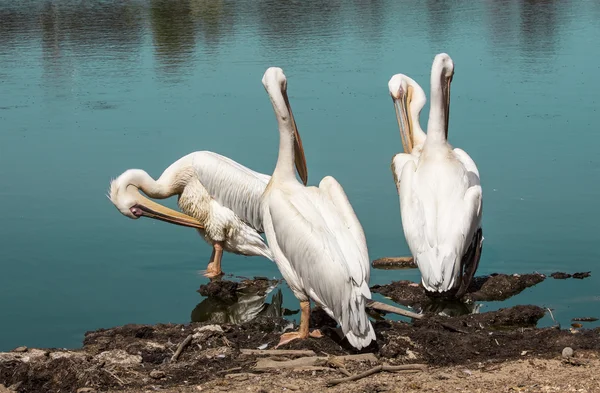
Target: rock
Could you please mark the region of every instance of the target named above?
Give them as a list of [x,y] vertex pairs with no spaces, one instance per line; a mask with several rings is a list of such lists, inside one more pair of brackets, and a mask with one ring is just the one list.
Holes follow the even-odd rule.
[[583,279],[591,276],[591,272],[587,271],[589,272],[581,272],[575,273],[571,276],[574,278],[577,279]]
[[48,352],[44,350],[36,349],[32,349],[27,352],[6,352],[0,353],[0,362],[11,361],[19,361],[27,363],[34,359],[41,357],[47,356]]
[[101,353],[94,358],[100,362],[105,362],[111,364],[118,364],[124,366],[130,366],[142,363],[142,357],[139,355],[132,355],[123,350],[115,350],[105,351]]
[[0,384],[0,393],[11,393],[8,388],[7,388],[2,384]]
[[85,358],[85,355],[81,353],[75,352],[53,352],[51,353],[50,353],[49,357],[53,360],[64,358]]
[[223,330],[221,326],[219,325],[208,325],[197,328],[195,328],[194,331],[195,333],[212,332],[219,333],[223,333]]
[[27,352],[28,348],[25,346],[21,346],[19,347],[18,347],[12,350],[12,352],[23,353],[23,352]]
[[214,335],[220,335],[224,333],[224,332],[220,325],[208,325],[193,329],[194,330],[193,338],[196,342],[203,341],[210,337]]
[[156,379],[160,379],[165,377],[166,376],[165,372],[164,372],[160,370],[152,370],[149,375],[150,375],[151,378]]
[[209,348],[203,351],[198,357],[201,358],[211,359],[214,358],[218,358],[223,359],[221,358],[231,357],[233,352],[231,348],[222,346],[224,347],[213,348]]
[[573,356],[574,352],[572,348],[570,347],[565,347],[562,352],[562,357],[565,358],[569,358]]

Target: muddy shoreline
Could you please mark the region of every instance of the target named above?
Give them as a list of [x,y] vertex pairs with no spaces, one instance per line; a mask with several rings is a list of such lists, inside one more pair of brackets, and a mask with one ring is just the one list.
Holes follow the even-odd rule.
[[[233,283],[226,280],[202,286],[198,291],[207,297],[197,308],[196,317],[203,322],[184,324],[129,325],[86,332],[82,348],[74,350],[17,348],[10,352],[0,353],[0,384],[19,392],[32,392],[155,391],[220,391],[219,386],[228,386],[235,391],[232,380],[246,374],[265,381],[266,385],[250,391],[282,391],[281,386],[274,390],[270,388],[281,375],[294,380],[303,390],[301,382],[308,376],[321,381],[324,390],[330,380],[341,377],[340,372],[356,375],[378,365],[394,366],[419,363],[428,369],[444,370],[459,367],[481,370],[493,369],[507,362],[528,359],[551,361],[559,360],[570,367],[589,366],[600,352],[600,328],[586,328],[584,317],[577,328],[562,329],[558,327],[536,328],[537,323],[548,311],[535,305],[522,305],[491,312],[446,316],[429,313],[422,319],[406,322],[385,320],[380,317],[373,324],[377,334],[377,342],[361,351],[354,350],[341,335],[334,322],[323,312],[317,309],[311,315],[311,328],[320,328],[326,337],[293,342],[278,349],[304,351],[299,353],[263,352],[274,348],[282,332],[296,327],[284,317],[296,311],[282,308],[281,292],[275,290],[276,281],[257,279]],[[487,296],[503,298],[511,291],[519,292],[544,280],[545,276],[533,275],[495,275],[477,279],[469,295],[471,301]],[[374,286],[374,290],[400,302],[410,300],[413,306],[422,301],[419,284],[396,282],[385,286]],[[567,346],[575,352],[563,359],[562,354]],[[355,358],[356,354],[370,354],[368,358]],[[265,364],[276,364],[275,368],[266,368]],[[388,378],[381,375],[372,379]],[[187,386],[197,390],[185,390]]]

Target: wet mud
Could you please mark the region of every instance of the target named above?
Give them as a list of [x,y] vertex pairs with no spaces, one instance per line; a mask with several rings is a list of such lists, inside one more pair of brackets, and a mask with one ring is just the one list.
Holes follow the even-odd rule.
[[527,274],[515,274],[509,275],[496,273],[488,276],[476,276],[471,283],[467,292],[461,301],[444,301],[428,297],[421,285],[408,280],[397,281],[384,285],[376,285],[371,288],[372,292],[378,293],[400,304],[414,308],[424,312],[438,313],[444,311],[453,315],[465,314],[471,312],[475,301],[503,301],[518,294],[527,288],[537,285],[546,279],[545,275],[537,273]]

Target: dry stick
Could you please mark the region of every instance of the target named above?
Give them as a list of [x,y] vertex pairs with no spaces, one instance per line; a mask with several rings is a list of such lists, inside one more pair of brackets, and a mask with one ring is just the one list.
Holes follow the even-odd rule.
[[366,306],[370,308],[387,312],[393,313],[411,318],[416,319],[422,319],[424,315],[419,314],[409,311],[393,306],[381,302],[370,300],[368,300]]
[[265,355],[275,355],[288,356],[292,355],[307,356],[316,356],[315,352],[311,350],[280,350],[278,349],[268,350],[241,349],[240,348],[241,355],[256,355],[260,356]]
[[383,371],[387,371],[392,372],[399,371],[412,370],[423,371],[428,367],[423,364],[412,364],[396,366],[385,365],[380,365],[366,371],[360,374],[344,378],[337,379],[326,382],[328,386],[333,386],[342,383],[346,382],[355,381],[369,376],[376,373]]
[[[415,319],[423,319],[425,315],[421,314],[417,314],[400,308],[383,303],[371,300],[368,300],[366,306],[370,308],[409,317]],[[435,321],[445,328],[452,331],[460,333],[466,334],[470,333],[466,331],[449,324],[439,321]]]
[[192,334],[188,335],[184,341],[180,343],[177,349],[171,358],[170,362],[172,363],[176,362],[183,350],[192,340],[193,336],[191,335]]
[[217,371],[216,374],[228,373],[231,372],[236,371],[240,371],[243,369],[240,367],[234,367],[229,369]]
[[106,369],[103,369],[103,371],[104,371],[117,380],[118,383],[122,386],[126,385],[125,384],[117,375],[110,371]]

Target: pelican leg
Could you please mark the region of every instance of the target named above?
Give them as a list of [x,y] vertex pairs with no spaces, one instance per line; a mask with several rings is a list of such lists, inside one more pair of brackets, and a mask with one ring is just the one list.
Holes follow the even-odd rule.
[[279,344],[275,348],[288,343],[296,339],[305,339],[309,337],[318,338],[323,337],[323,334],[317,329],[309,333],[310,304],[310,301],[300,301],[301,310],[300,325],[298,332],[294,332],[284,333],[281,337]]
[[219,276],[223,274],[221,267],[221,262],[223,251],[222,242],[215,242],[213,245],[213,252],[211,256],[211,259],[203,275],[208,278],[214,278]]

